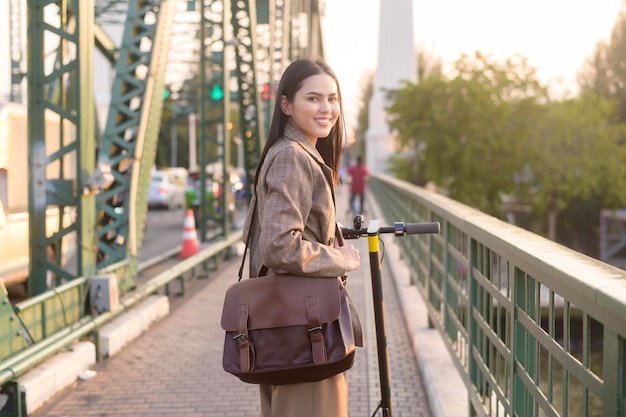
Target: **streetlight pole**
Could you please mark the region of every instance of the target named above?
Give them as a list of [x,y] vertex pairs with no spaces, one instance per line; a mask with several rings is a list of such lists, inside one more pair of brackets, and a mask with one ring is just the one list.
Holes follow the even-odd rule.
[[198,169],[197,160],[197,150],[196,127],[196,112],[190,112],[188,117],[189,127],[189,171],[192,172],[196,171]]
[[170,159],[170,167],[176,167],[177,165],[177,125],[178,113],[176,115],[171,126],[171,133],[170,138],[171,142]]

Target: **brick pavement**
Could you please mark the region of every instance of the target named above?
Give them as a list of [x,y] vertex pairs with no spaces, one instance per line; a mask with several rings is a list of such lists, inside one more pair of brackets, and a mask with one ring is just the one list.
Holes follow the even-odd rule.
[[[119,353],[96,364],[92,369],[98,373],[87,381],[79,380],[71,387],[59,393],[38,410],[32,413],[32,417],[149,417],[173,416],[186,417],[257,417],[259,413],[259,400],[256,386],[243,383],[233,376],[224,372],[221,366],[223,332],[219,323],[224,293],[229,285],[234,282],[241,257],[222,263],[220,268],[207,279],[194,281],[189,287],[185,299],[173,299],[171,314],[151,327],[149,331],[130,343]],[[394,417],[431,417],[424,387],[402,315],[402,310],[392,280],[383,277],[383,284],[393,413]],[[349,387],[349,408],[351,417],[370,417],[380,401],[378,368],[367,243],[366,239],[350,241],[361,250],[362,267],[356,272],[350,274],[348,288],[363,320],[366,347],[358,349],[354,366],[348,373]],[[351,222],[350,218],[340,218],[347,227]],[[340,194],[338,198],[347,201],[347,197]]]

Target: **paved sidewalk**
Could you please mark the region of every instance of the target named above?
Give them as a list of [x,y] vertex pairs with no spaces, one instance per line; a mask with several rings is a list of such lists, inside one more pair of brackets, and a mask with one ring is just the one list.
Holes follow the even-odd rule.
[[[98,363],[92,369],[98,373],[86,381],[77,381],[75,385],[58,394],[41,408],[33,413],[32,417],[126,417],[159,417],[163,416],[198,417],[259,417],[258,387],[240,382],[236,377],[222,371],[221,360],[224,334],[219,323],[224,294],[228,286],[235,282],[243,247],[238,256],[226,262],[206,280],[195,281],[189,288],[184,299],[173,300],[171,314],[155,324],[144,334],[130,343],[119,353]],[[391,380],[391,397],[394,417],[431,417],[426,392],[403,317],[402,306],[392,281],[383,276],[384,300]],[[349,275],[348,288],[363,320],[366,347],[358,349],[354,367],[348,371],[349,389],[349,408],[351,417],[370,417],[380,402],[378,367],[367,242],[366,238],[350,241],[361,250],[362,265],[358,271]],[[351,220],[345,216],[338,212],[345,226],[351,225]]]

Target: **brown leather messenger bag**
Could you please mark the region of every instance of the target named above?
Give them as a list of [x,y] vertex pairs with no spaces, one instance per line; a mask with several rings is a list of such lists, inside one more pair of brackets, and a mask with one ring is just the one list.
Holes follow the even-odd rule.
[[229,288],[225,297],[221,324],[226,333],[223,357],[223,368],[247,383],[277,385],[319,381],[349,369],[354,364],[355,342],[347,294],[341,279],[336,277],[307,277],[277,274],[239,281]]

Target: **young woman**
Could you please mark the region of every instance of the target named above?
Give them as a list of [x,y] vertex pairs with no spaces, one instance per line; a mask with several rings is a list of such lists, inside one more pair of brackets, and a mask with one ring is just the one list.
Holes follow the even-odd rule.
[[[359,252],[351,245],[344,245],[340,236],[336,236],[336,216],[334,196],[334,187],[338,180],[344,129],[340,90],[336,76],[324,62],[304,59],[295,61],[285,69],[278,86],[276,103],[267,142],[261,156],[255,179],[255,192],[244,227],[244,241],[250,236],[250,276],[257,277],[263,266],[271,273],[287,273],[305,276],[341,276],[358,268],[360,263]],[[317,382],[276,386],[260,385],[261,417],[348,417],[347,385],[345,373]]]

